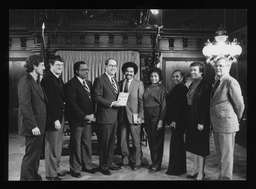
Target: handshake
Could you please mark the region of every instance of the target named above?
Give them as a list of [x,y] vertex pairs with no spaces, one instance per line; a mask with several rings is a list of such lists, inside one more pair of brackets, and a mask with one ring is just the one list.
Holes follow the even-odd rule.
[[84,120],[88,123],[95,122],[96,120],[95,116],[93,115],[95,114],[89,114],[91,115],[86,115],[84,118]]

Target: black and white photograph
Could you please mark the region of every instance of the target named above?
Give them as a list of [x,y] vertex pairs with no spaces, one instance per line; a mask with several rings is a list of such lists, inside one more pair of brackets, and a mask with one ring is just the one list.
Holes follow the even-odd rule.
[[211,181],[248,181],[250,168],[247,160],[252,148],[247,150],[248,132],[247,120],[248,115],[247,72],[247,15],[248,9],[178,9],[140,9],[81,9],[9,9],[9,93],[8,126],[8,160],[7,181],[180,181],[197,183]]

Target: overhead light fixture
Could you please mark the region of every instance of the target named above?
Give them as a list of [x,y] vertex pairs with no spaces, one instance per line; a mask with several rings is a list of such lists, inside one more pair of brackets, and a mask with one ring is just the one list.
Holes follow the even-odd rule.
[[238,42],[236,38],[234,38],[232,42],[229,41],[226,30],[221,28],[215,32],[216,36],[214,38],[213,42],[209,42],[211,41],[208,39],[202,51],[203,55],[207,58],[206,62],[211,64],[213,65],[215,60],[216,60],[221,57],[224,57],[233,62],[237,62],[238,57],[239,57],[242,52],[242,49]]
[[153,15],[157,15],[159,12],[159,10],[157,9],[150,9],[150,10]]

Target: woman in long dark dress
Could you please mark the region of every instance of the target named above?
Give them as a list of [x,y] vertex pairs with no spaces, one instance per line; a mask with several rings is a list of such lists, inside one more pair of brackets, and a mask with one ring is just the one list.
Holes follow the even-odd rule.
[[164,142],[165,128],[164,124],[166,113],[166,100],[167,90],[163,84],[159,83],[162,79],[162,74],[160,68],[154,68],[149,71],[151,85],[147,87],[143,95],[144,106],[145,124],[145,130],[147,134],[150,153],[152,163],[149,167],[149,173],[154,173],[161,170],[162,159],[163,157]]
[[205,158],[210,154],[209,147],[209,135],[210,127],[209,110],[210,94],[211,88],[209,84],[203,78],[205,68],[203,63],[197,62],[193,62],[190,66],[190,74],[193,81],[190,86],[187,95],[187,99],[189,107],[188,116],[188,123],[186,129],[186,135],[185,142],[187,151],[193,153],[193,167],[192,174],[187,176],[189,178],[196,178],[196,180],[203,180],[205,175],[204,172]]
[[175,84],[174,88],[171,91],[167,99],[167,124],[171,126],[171,135],[170,146],[169,165],[166,174],[171,175],[180,175],[186,173],[186,154],[184,138],[185,128],[186,124],[187,106],[187,100],[186,96],[188,89],[185,84],[185,74],[179,70],[175,70],[172,74],[172,79]]

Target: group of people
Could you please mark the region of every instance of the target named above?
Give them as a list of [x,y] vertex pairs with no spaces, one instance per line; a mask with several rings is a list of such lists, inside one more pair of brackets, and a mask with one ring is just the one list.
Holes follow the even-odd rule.
[[[60,56],[54,56],[49,60],[50,69],[46,74],[43,59],[37,55],[33,55],[28,58],[25,66],[28,73],[21,78],[18,85],[19,111],[19,133],[25,136],[25,154],[22,161],[20,180],[42,180],[38,172],[42,145],[45,139],[45,169],[46,179],[52,181],[59,181],[65,173],[61,172],[59,164],[61,160],[62,140],[65,119],[67,120],[70,128],[70,156],[69,160],[71,176],[79,178],[82,171],[92,174],[98,171],[105,175],[111,175],[110,170],[118,170],[129,165],[135,172],[140,168],[143,155],[141,145],[141,133],[144,128],[147,136],[150,151],[151,163],[148,168],[148,173],[154,173],[161,170],[164,146],[165,126],[171,126],[171,134],[169,164],[166,174],[171,175],[181,175],[187,173],[186,158],[186,151],[193,153],[193,166],[192,173],[186,177],[202,181],[205,176],[204,169],[206,156],[210,154],[209,145],[209,133],[212,128],[214,135],[214,139],[219,165],[219,179],[232,179],[233,165],[234,141],[235,134],[239,129],[239,122],[242,117],[244,106],[243,98],[239,84],[229,73],[231,62],[223,57],[215,61],[215,82],[213,88],[204,78],[205,66],[199,62],[193,62],[190,66],[191,84],[188,89],[185,84],[186,79],[184,73],[180,70],[173,71],[172,78],[175,85],[169,95],[166,88],[161,82],[163,78],[161,69],[153,68],[149,70],[150,85],[144,89],[143,82],[134,78],[138,71],[137,65],[133,62],[125,62],[121,68],[125,78],[118,82],[115,77],[117,71],[118,63],[114,58],[110,58],[105,61],[105,72],[95,79],[94,83],[88,80],[88,64],[82,61],[75,62],[73,66],[74,77],[64,84],[61,78],[64,62]],[[99,155],[99,168],[92,167],[92,126],[94,122],[97,127],[97,135]],[[122,160],[121,166],[114,163],[114,154],[116,146],[120,148]],[[125,102],[125,106],[120,101],[121,93]],[[133,148],[129,147],[130,134]]]

